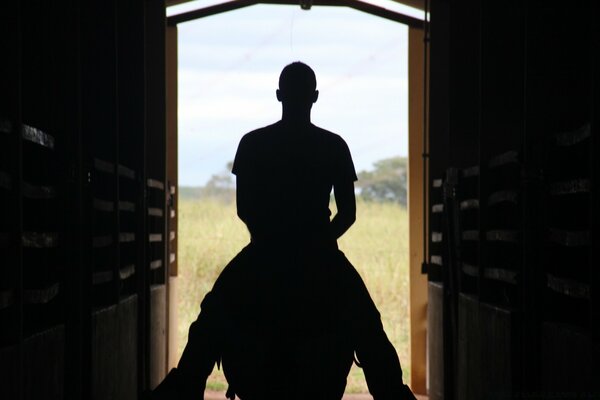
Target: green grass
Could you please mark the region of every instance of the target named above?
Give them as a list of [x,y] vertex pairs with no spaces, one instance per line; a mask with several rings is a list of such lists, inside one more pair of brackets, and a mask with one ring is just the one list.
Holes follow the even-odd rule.
[[[408,238],[408,215],[405,209],[397,205],[362,202],[357,203],[357,221],[339,242],[340,248],[360,273],[381,313],[386,333],[396,348],[402,364],[405,383],[410,381],[409,335]],[[185,345],[189,325],[197,316],[201,300],[210,289],[222,269],[249,241],[249,236],[244,225],[237,217],[234,203],[227,205],[212,200],[182,200],[179,204],[179,292],[178,304],[179,320],[178,333],[179,355]],[[353,365],[348,381],[346,393],[364,393],[368,392],[362,371]],[[207,384],[207,388],[213,390],[225,390],[227,386],[223,373],[215,369]]]

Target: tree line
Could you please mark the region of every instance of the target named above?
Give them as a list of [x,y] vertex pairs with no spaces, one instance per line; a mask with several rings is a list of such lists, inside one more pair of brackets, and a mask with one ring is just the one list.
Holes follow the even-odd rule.
[[[373,165],[373,169],[358,172],[358,180],[355,184],[357,196],[366,201],[396,203],[403,206],[407,204],[407,157],[397,156],[376,161]],[[180,197],[189,199],[210,198],[226,203],[235,201],[235,180],[230,172],[233,162],[228,162],[225,169],[213,175],[203,187],[180,187]]]

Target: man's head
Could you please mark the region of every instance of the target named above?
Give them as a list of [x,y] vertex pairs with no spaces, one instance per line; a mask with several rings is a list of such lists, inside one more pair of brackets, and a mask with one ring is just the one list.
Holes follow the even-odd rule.
[[298,61],[285,66],[281,73],[279,80],[279,88],[276,93],[278,100],[285,103],[296,104],[311,104],[317,101],[318,95],[316,88],[316,77],[314,71],[307,65]]

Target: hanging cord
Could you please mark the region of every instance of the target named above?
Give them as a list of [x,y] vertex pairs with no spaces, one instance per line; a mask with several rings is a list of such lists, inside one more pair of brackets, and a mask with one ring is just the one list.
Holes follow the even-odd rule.
[[426,273],[429,262],[428,253],[428,214],[429,210],[428,193],[428,161],[429,157],[428,148],[428,63],[429,43],[430,39],[429,34],[429,23],[428,19],[429,13],[429,0],[424,0],[424,18],[423,23],[424,39],[424,58],[423,63],[424,67],[423,76],[423,149],[422,153],[423,167],[423,252],[422,273]]

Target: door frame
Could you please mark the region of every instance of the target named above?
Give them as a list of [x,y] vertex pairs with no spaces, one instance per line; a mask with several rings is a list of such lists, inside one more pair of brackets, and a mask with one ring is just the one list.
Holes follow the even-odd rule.
[[[234,0],[167,17],[166,39],[167,149],[167,177],[170,189],[169,234],[171,238],[177,231],[177,142],[178,135],[177,122],[177,88],[178,82],[177,59],[177,24],[260,4],[296,5],[306,3],[305,9],[314,6],[336,6],[349,7],[359,11],[407,25],[409,29],[408,40],[408,70],[409,80],[408,91],[409,115],[408,146],[408,200],[409,228],[409,268],[411,388],[415,393],[427,394],[427,275],[423,274],[422,267],[426,259],[427,223],[425,216],[428,204],[426,179],[428,160],[427,138],[428,134],[425,122],[425,110],[427,101],[428,73],[424,56],[426,48],[424,21],[358,0],[317,0],[313,1],[281,0],[252,1],[247,0]],[[169,304],[168,309],[169,331],[174,332],[177,322],[176,298],[177,292],[177,240],[175,236],[169,243]],[[168,336],[168,368],[175,366],[177,350],[176,335],[172,334]],[[166,1],[168,6],[186,2],[179,0]]]

